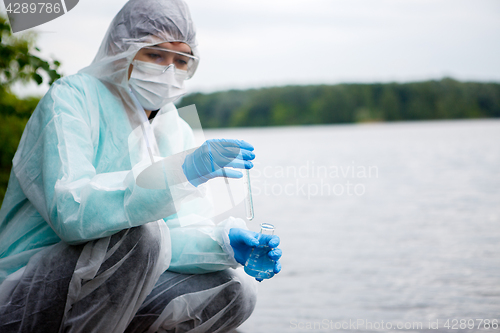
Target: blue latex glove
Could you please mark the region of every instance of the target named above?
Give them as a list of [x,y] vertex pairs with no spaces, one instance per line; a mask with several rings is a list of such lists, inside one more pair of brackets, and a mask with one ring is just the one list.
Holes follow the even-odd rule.
[[[281,265],[279,261],[282,255],[282,250],[277,248],[280,242],[279,236],[273,235],[266,235],[239,228],[231,228],[229,233],[230,245],[232,246],[234,253],[234,257],[237,262],[244,266],[247,261],[253,248],[259,245],[268,245],[272,250],[268,252],[268,256],[275,262],[274,273],[276,274],[281,271]],[[260,281],[262,280],[258,279],[256,280]]]
[[253,168],[253,163],[249,161],[254,159],[255,155],[252,151],[254,150],[253,146],[246,142],[241,140],[219,139],[206,140],[198,149],[186,156],[185,160],[182,166],[183,171],[190,183],[196,186],[206,182],[211,179],[217,177],[240,178],[243,176],[241,172],[231,169],[222,169],[225,167],[248,169]]

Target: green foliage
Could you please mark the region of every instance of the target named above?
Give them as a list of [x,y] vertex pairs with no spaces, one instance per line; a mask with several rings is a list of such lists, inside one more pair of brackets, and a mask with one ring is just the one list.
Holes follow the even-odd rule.
[[9,91],[10,86],[16,82],[20,82],[27,83],[33,80],[38,84],[44,83],[43,73],[47,74],[49,84],[51,84],[56,80],[62,76],[56,71],[61,64],[57,61],[46,61],[33,54],[37,51],[41,51],[34,45],[36,34],[24,34],[19,37],[11,34],[11,30],[6,17],[0,15],[0,91]]
[[490,83],[461,82],[448,78],[437,81],[431,81],[411,83],[365,84],[350,84],[307,86],[289,86],[276,88],[254,89],[243,91],[234,90],[209,94],[198,93],[186,96],[180,102],[178,107],[195,104],[198,110],[203,127],[267,126],[346,123],[380,121],[426,120],[500,117],[500,83]]
[[26,83],[33,81],[40,84],[46,81],[50,84],[62,76],[57,71],[60,65],[59,61],[46,61],[33,54],[40,50],[35,45],[36,34],[12,35],[7,19],[0,15],[0,140],[0,202],[2,202],[6,189],[11,168],[11,164],[25,126],[29,118],[39,101],[39,97],[30,97],[21,99],[11,92],[11,85],[17,82]]
[[21,118],[14,115],[6,115],[0,114],[0,203],[2,202],[5,194],[9,178],[11,167],[11,163],[15,153],[24,128],[28,119],[26,118]]

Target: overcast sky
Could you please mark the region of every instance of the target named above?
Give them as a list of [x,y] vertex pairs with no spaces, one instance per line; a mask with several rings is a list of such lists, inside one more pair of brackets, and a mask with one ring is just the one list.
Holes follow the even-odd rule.
[[[199,69],[189,84],[190,91],[204,91],[292,84],[309,84],[351,82],[402,82],[442,78],[447,76],[462,80],[491,81],[500,82],[500,0],[263,0],[187,0],[197,29],[201,60]],[[44,55],[52,55],[63,63],[62,70],[65,75],[73,74],[91,62],[112,19],[126,1],[122,0],[80,0],[79,4],[64,16],[36,28],[40,35],[37,43]]]

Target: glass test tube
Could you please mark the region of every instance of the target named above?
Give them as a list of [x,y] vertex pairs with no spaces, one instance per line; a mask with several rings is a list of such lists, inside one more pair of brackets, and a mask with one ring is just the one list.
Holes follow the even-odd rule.
[[254,214],[253,203],[251,187],[250,178],[250,174],[249,169],[246,169],[244,175],[244,189],[246,192],[245,199],[246,217],[249,221],[253,219],[254,218]]

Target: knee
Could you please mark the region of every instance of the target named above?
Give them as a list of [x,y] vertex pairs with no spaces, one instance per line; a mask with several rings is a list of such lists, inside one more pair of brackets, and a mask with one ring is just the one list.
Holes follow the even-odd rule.
[[251,277],[247,275],[241,270],[236,270],[236,275],[235,279],[239,282],[235,285],[238,291],[237,295],[238,294],[235,305],[238,311],[244,318],[242,322],[248,318],[252,313],[255,307],[257,300],[257,284],[255,280]]
[[223,293],[223,298],[228,312],[223,316],[227,319],[226,325],[236,328],[249,318],[255,307],[257,299],[257,290],[256,281],[247,275],[241,270],[231,270],[231,282]]
[[162,245],[163,241],[161,231],[156,223],[147,223],[147,224],[137,227],[129,229],[129,237],[130,237],[137,255],[143,257],[151,257],[156,258],[161,255],[162,249]]
[[[152,305],[161,311],[159,317],[151,327],[158,331],[159,327],[168,332],[175,331],[183,332],[193,330],[204,332],[211,332],[230,331],[236,328],[249,318],[253,311],[256,303],[257,293],[256,282],[241,270],[229,270],[197,275],[188,275],[166,272],[161,277],[157,284],[159,290],[154,289],[149,297],[153,297]],[[137,319],[136,324],[141,320]]]
[[162,235],[159,224],[153,222],[140,226],[124,230],[112,236],[109,245],[108,251],[111,251],[112,255],[110,257],[111,261],[121,260],[123,258],[127,258],[127,261],[138,262],[136,263],[157,262],[164,254],[164,252],[168,250],[164,244],[164,235]]
[[153,279],[157,279],[166,265],[168,258],[169,249],[168,244],[164,241],[165,236],[161,231],[161,224],[155,222],[124,230],[112,236],[109,242],[105,261],[101,264],[100,271],[102,271],[113,268],[119,270],[119,274],[126,276],[130,279],[134,279],[137,275]]

